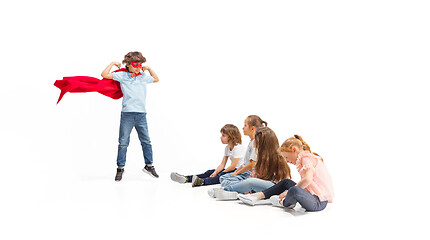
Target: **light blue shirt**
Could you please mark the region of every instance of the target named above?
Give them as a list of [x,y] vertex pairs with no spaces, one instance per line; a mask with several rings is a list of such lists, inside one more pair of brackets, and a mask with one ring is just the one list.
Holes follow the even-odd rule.
[[120,72],[113,72],[113,80],[120,82],[120,86],[123,94],[122,108],[122,112],[141,112],[146,113],[146,107],[145,109],[146,101],[146,85],[149,83],[153,83],[154,79],[152,76],[147,75],[141,71],[142,75],[135,77],[131,78],[132,73],[125,71]]

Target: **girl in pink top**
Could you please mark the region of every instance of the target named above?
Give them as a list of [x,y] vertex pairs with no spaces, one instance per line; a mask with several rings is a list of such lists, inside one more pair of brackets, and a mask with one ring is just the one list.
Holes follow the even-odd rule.
[[283,206],[287,208],[294,208],[297,202],[308,211],[320,211],[326,208],[327,203],[332,202],[334,194],[330,175],[321,157],[317,154],[311,152],[307,143],[298,135],[294,135],[294,137],[287,139],[282,145],[280,149],[281,154],[286,158],[287,162],[295,165],[301,176],[301,180],[297,184],[289,179],[285,179],[273,186],[261,192],[249,195],[239,195],[239,199],[250,205],[254,205],[258,200],[270,197],[272,204],[276,206]]

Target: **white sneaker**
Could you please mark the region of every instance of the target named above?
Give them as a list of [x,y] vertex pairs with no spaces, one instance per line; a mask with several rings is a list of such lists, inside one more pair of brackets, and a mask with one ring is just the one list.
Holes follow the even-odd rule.
[[[271,202],[273,206],[280,207],[284,207],[283,204],[283,202],[284,198],[281,202],[279,199],[279,196],[278,195],[274,195],[270,197],[270,202]],[[286,207],[284,208],[289,209],[293,209],[296,205],[297,204],[292,204]]]
[[226,190],[222,189],[218,191],[217,190],[214,194],[218,201],[219,200],[234,200],[238,199],[238,193],[236,192],[228,191],[224,191]]
[[217,192],[221,190],[223,190],[223,188],[212,188],[214,189],[209,189],[208,191],[208,195],[213,198],[215,198],[216,191]]
[[174,181],[180,183],[186,183],[187,181],[186,177],[178,173],[174,172],[172,172],[170,176],[172,181]]
[[258,198],[249,194],[239,194],[238,196],[240,200],[244,203],[249,205],[254,206],[259,200]]
[[279,196],[280,195],[274,195],[270,197],[270,202],[271,202],[273,206],[279,207],[283,207],[284,206],[280,203]]

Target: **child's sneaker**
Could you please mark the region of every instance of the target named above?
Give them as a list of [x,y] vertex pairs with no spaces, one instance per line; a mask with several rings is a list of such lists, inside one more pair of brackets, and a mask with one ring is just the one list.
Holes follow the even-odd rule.
[[238,194],[239,201],[240,199],[243,203],[253,206],[256,204],[259,199],[256,197],[249,194]]
[[238,198],[238,194],[237,192],[227,191],[222,189],[216,192],[215,193],[215,198],[217,198],[217,200],[237,200]]
[[147,173],[151,176],[157,178],[160,176],[156,173],[154,166],[149,166],[147,165],[141,170]]
[[221,190],[223,190],[223,188],[212,188],[214,189],[209,189],[208,191],[208,195],[213,198],[215,198],[216,191],[217,192]]
[[204,180],[195,175],[192,178],[192,187],[203,186],[204,184]]
[[[274,196],[270,197],[270,202],[271,202],[273,206],[280,207],[284,207],[283,204],[283,202],[284,198],[281,202],[278,195],[272,195]],[[297,204],[292,204],[286,207],[284,208],[289,209],[293,209],[296,205]]]
[[115,177],[115,181],[121,181],[123,173],[124,173],[124,168],[117,168],[116,176]]
[[174,181],[180,183],[184,183],[188,182],[188,179],[184,176],[178,173],[174,172],[172,172],[170,176],[172,181]]
[[274,195],[270,197],[270,202],[271,202],[273,206],[279,207],[283,207],[283,206],[280,202],[279,195]]

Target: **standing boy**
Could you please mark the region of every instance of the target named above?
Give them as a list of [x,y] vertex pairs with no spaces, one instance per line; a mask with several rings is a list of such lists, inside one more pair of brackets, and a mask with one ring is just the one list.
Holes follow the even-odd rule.
[[[142,170],[152,176],[158,178],[158,176],[153,165],[153,158],[152,147],[148,132],[148,127],[146,117],[146,110],[145,106],[146,100],[146,85],[154,82],[158,82],[159,80],[155,72],[149,67],[141,65],[147,61],[140,52],[130,52],[126,54],[122,63],[126,65],[126,70],[120,71],[110,72],[113,66],[121,67],[121,63],[117,62],[113,62],[107,66],[105,70],[101,74],[103,78],[112,79],[119,82],[123,94],[123,98],[121,115],[117,161],[117,172],[115,177],[115,181],[121,181],[126,161],[126,154],[129,143],[131,130],[135,127],[141,144],[145,162],[145,166]],[[149,76],[143,72],[147,70],[151,76]]]

